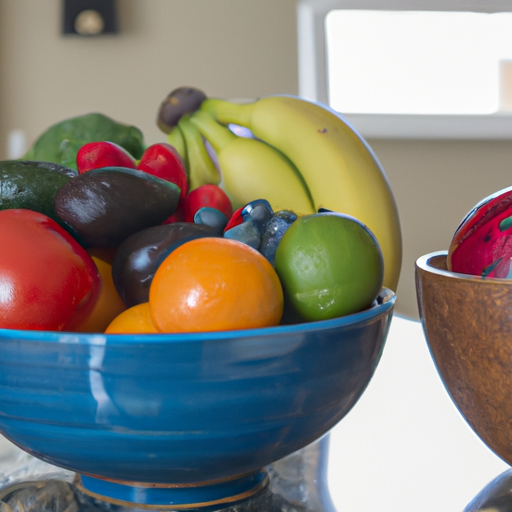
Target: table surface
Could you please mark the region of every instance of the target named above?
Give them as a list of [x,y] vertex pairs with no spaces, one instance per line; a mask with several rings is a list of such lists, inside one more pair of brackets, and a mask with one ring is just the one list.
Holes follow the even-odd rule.
[[[461,512],[467,503],[489,482],[509,467],[486,447],[468,426],[451,401],[442,384],[429,354],[420,323],[395,315],[381,361],[373,378],[363,396],[348,415],[331,431],[328,468],[328,486],[337,512]],[[0,435],[0,466],[19,451]]]
[[510,467],[490,451],[469,427],[449,397],[438,375],[429,353],[420,322],[394,315],[381,361],[371,382],[360,400],[344,419],[331,431],[328,470],[328,480],[331,496],[338,512],[460,512],[487,483]]

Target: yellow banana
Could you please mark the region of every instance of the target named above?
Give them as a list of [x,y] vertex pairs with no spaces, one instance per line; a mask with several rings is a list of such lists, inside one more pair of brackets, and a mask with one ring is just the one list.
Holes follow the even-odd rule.
[[190,121],[196,125],[202,135],[210,144],[216,153],[221,171],[223,186],[231,200],[235,209],[245,205],[254,199],[266,199],[271,205],[274,211],[285,210],[291,210],[298,214],[309,214],[315,211],[309,192],[301,176],[287,157],[269,145],[254,138],[237,136],[228,128],[220,124],[204,111],[199,110],[190,116]]
[[167,142],[175,148],[178,152],[183,160],[187,159],[186,158],[186,147],[184,137],[181,131],[178,126],[174,126],[169,132],[167,138]]
[[189,166],[188,159],[184,137],[181,131],[178,126],[174,126],[170,131],[167,138],[167,142],[174,147],[180,156],[184,164],[185,168],[187,172],[187,177],[189,177]]
[[334,111],[323,105],[294,96],[278,95],[261,98],[251,103],[237,104],[209,97],[202,104],[201,108],[223,124],[233,123],[249,128],[255,136],[281,151],[293,162],[305,180],[310,191],[316,208],[325,208],[352,215],[368,226],[377,238],[384,256],[385,268],[384,285],[395,291],[398,283],[401,268],[402,250],[401,230],[397,208],[387,177],[373,152],[363,138]]
[[208,153],[202,137],[196,126],[191,122],[190,118],[186,116],[181,118],[178,122],[178,127],[183,135],[185,144],[188,164],[189,176],[189,191],[193,190],[204,184],[212,184],[219,185],[221,177],[220,173],[215,164]]

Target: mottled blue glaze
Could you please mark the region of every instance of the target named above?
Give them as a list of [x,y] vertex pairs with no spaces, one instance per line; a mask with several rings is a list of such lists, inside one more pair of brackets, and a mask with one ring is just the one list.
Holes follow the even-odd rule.
[[82,474],[129,482],[192,483],[223,479],[254,472],[318,439],[343,418],[361,396],[376,368],[387,336],[395,300],[393,292],[385,289],[375,306],[363,312],[332,320],[254,330],[189,334],[117,335],[0,330],[0,432],[28,452],[50,463]]

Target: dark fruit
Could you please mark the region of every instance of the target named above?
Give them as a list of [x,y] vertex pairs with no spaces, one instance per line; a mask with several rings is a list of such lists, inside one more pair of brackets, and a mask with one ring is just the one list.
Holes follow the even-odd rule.
[[189,223],[177,222],[175,223],[152,227],[140,231],[126,239],[117,250],[112,265],[112,273],[114,284],[121,298],[127,307],[133,306],[149,300],[149,288],[155,272],[163,258],[168,254],[171,247],[182,240],[206,236],[222,236],[219,231],[209,226]]
[[204,92],[196,88],[190,87],[181,87],[172,91],[161,104],[158,116],[157,123],[160,129],[165,133],[169,133],[173,127],[175,127],[182,116],[186,114],[190,114],[198,110],[201,104],[207,97]]
[[78,175],[73,169],[56,164],[46,162],[32,161],[8,160],[0,162],[0,210],[11,209],[27,209],[41,213],[55,220],[60,222],[54,211],[54,198],[60,188]]
[[119,246],[126,238],[140,230],[160,224],[173,214],[179,201],[180,191],[176,185],[138,170],[112,167],[92,170],[78,176],[59,189],[55,199],[55,212],[69,228],[84,247],[105,248]]

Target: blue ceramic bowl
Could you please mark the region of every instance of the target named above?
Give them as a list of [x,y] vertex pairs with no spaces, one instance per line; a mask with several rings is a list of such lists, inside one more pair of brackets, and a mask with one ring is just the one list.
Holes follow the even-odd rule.
[[395,301],[395,294],[385,288],[374,306],[362,312],[332,320],[254,330],[185,334],[116,335],[0,330],[0,430],[6,437],[26,451],[54,465],[97,478],[119,481],[188,484],[229,479],[252,473],[318,439],[346,415],[362,394],[373,374],[384,346]]

